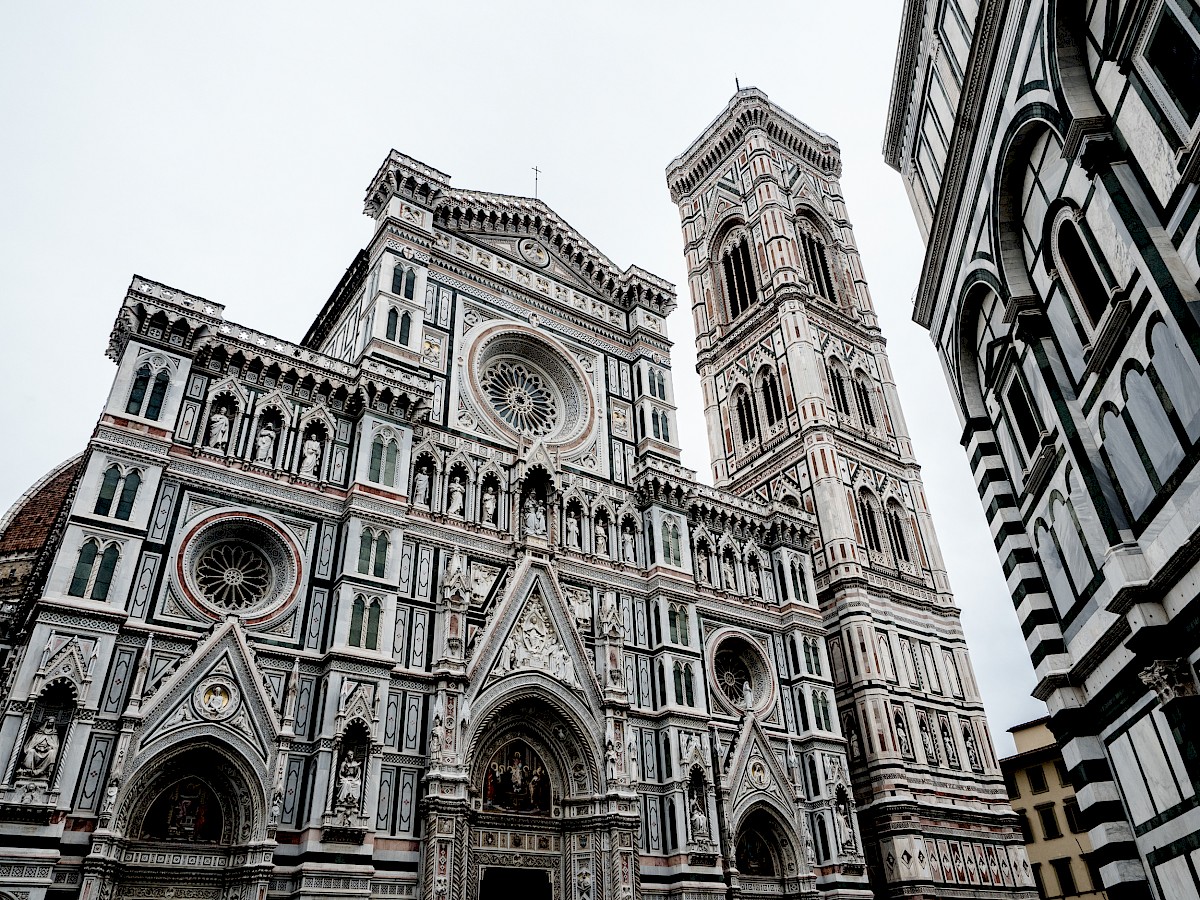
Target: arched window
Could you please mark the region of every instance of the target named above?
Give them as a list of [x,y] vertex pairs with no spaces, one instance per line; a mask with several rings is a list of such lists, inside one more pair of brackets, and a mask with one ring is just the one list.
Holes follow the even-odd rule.
[[762,374],[759,382],[763,405],[769,426],[773,426],[784,417],[777,378],[774,372],[767,371]]
[[[667,778],[673,777],[673,767],[671,747],[669,734],[663,734],[661,743],[663,754],[663,769],[664,773]],[[662,671],[660,662],[660,673]]]
[[664,559],[664,563],[671,563],[672,559],[672,545],[669,525],[665,524],[662,529],[662,550]]
[[121,471],[118,466],[112,465],[105,472],[95,506],[94,511],[95,515],[109,516],[117,488],[121,480]]
[[374,543],[373,574],[376,578],[381,578],[385,577],[387,556],[389,545],[388,537],[382,532],[377,535]]
[[1006,411],[1011,418],[1024,448],[1027,458],[1032,459],[1035,455],[1041,439],[1042,429],[1038,418],[1031,403],[1022,377],[1019,371],[1014,373],[1005,393]]
[[801,670],[796,637],[794,634],[790,636],[789,645],[793,671],[794,673],[799,674]]
[[639,368],[635,368],[635,398],[641,396],[643,389],[643,385],[642,370]]
[[132,415],[140,415],[150,381],[151,371],[149,365],[143,365],[138,369],[132,385],[127,403],[126,412]]
[[415,270],[407,270],[404,280],[403,293],[404,299],[414,300],[416,275]]
[[681,535],[680,530],[676,522],[672,521],[669,525],[670,539],[670,559],[673,565],[677,566],[681,566]]
[[819,676],[823,674],[819,642],[814,638],[812,641],[812,652],[815,674]]
[[370,650],[378,650],[378,645],[379,628],[381,612],[381,604],[377,599],[372,601],[368,610],[365,647]]
[[796,698],[796,705],[800,716],[801,724],[801,729],[806,731],[810,729],[809,716],[804,691],[798,691],[795,696]]
[[851,410],[846,387],[846,377],[839,361],[831,360],[826,362],[826,370],[829,383],[831,398],[835,408],[840,414],[847,416],[851,415]]
[[744,236],[735,243],[728,245],[722,255],[721,263],[729,320],[733,320],[752,305],[757,298],[757,294],[749,246]]
[[815,292],[826,299],[831,301],[836,299],[830,275],[826,251],[824,242],[807,228],[803,228],[799,230],[800,242],[806,270]]
[[119,554],[119,547],[115,544],[110,544],[101,551],[97,539],[89,539],[81,548],[71,583],[68,589],[68,596],[93,599],[101,602],[107,599]]
[[388,311],[385,336],[389,340],[396,340],[399,321],[399,311],[394,307],[390,307]]
[[821,863],[830,859],[830,848],[827,828],[824,815],[819,812],[816,816],[816,824],[817,842]]
[[679,639],[679,632],[677,618],[677,611],[674,605],[668,606],[668,612],[669,634],[671,642],[677,643]]
[[877,428],[877,421],[873,399],[873,390],[865,373],[859,371],[855,374],[853,386],[855,397],[863,422],[868,428]]
[[867,491],[863,489],[858,496],[858,510],[863,532],[863,540],[868,550],[878,553],[882,553],[883,549],[880,537],[877,502],[873,496]]
[[668,703],[668,698],[666,686],[665,669],[663,662],[659,660],[658,665],[658,677],[660,702],[664,704]]
[[398,443],[393,439],[387,439],[382,435],[376,435],[372,442],[372,446],[368,477],[370,481],[390,486],[395,486],[396,466],[398,454]]
[[400,319],[399,332],[397,342],[403,345],[408,346],[410,342],[410,335],[412,318],[410,312],[404,312]]
[[1057,247],[1060,264],[1068,278],[1071,290],[1078,305],[1086,314],[1091,325],[1095,328],[1109,306],[1110,294],[1085,246],[1077,225],[1072,218],[1066,217],[1060,224],[1057,236]]
[[742,388],[736,396],[734,402],[739,433],[742,443],[751,442],[757,435],[756,423],[754,413],[753,404],[748,393]]
[[684,682],[684,691],[686,703],[689,707],[695,706],[694,698],[693,677],[691,666],[685,663],[683,676]]
[[812,658],[812,651],[811,644],[808,638],[804,638],[803,642],[804,646],[804,654],[806,671],[810,674],[815,672],[814,664]]
[[810,799],[820,794],[821,788],[817,773],[817,768],[815,760],[815,755],[810,754],[807,759],[809,781]]
[[393,268],[391,292],[397,295],[402,295],[403,289],[405,270],[403,266],[398,264]]
[[801,585],[801,580],[799,574],[799,568],[793,559],[790,563],[790,575],[795,597],[800,600],[804,599],[805,595]]
[[351,606],[351,618],[348,642],[351,646],[361,646],[365,609],[365,599],[360,595],[356,595],[353,600]]
[[372,531],[368,529],[363,529],[360,538],[360,543],[358,565],[358,572],[361,574],[368,574],[371,570],[371,563],[374,546],[374,536]]
[[677,661],[673,664],[673,669],[675,696],[675,701],[677,705],[683,705],[685,697],[683,686],[683,664]]
[[894,499],[889,501],[885,515],[886,526],[891,544],[897,559],[910,564],[912,560],[906,537],[905,516],[898,503]]
[[657,439],[661,439],[660,423],[658,410],[656,408],[652,408],[651,417],[653,432],[653,436]]
[[144,417],[151,420],[159,420],[169,381],[169,374],[163,369],[155,376],[149,399],[147,402]]
[[670,433],[667,413],[664,410],[660,415],[660,420],[662,432],[662,440],[669,442],[670,440]]
[[130,518],[134,501],[141,482],[140,474],[136,470],[128,472],[125,476],[115,513],[115,518],[126,521]]
[[681,606],[678,611],[679,633],[679,643],[687,647],[690,643],[689,618],[687,608]]

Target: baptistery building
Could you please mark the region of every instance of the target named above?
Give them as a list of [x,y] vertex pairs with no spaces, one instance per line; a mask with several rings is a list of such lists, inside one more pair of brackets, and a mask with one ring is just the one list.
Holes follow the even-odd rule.
[[[298,343],[235,323],[220,303],[135,275],[118,310],[108,350],[117,374],[90,443],[28,491],[0,523],[0,761],[0,895],[25,900],[352,898],[630,900],[639,897],[1031,897],[1035,887],[997,762],[839,185],[838,146],[749,89],[741,92],[666,173],[682,220],[704,398],[694,409],[677,407],[665,320],[677,303],[673,285],[637,267],[620,268],[541,201],[456,188],[448,175],[393,150],[369,182],[364,206],[375,228]],[[679,416],[705,415],[715,487],[679,464]]]
[[963,424],[962,437],[1038,679],[1035,694],[1049,706],[1050,726],[1063,752],[1105,889],[1110,897],[1200,899],[1200,700],[1195,667],[1200,659],[1200,468],[1200,260],[1200,7],[1188,0],[1005,3],[909,0],[904,9],[885,145],[886,158],[902,175],[927,246],[913,314],[935,343]]

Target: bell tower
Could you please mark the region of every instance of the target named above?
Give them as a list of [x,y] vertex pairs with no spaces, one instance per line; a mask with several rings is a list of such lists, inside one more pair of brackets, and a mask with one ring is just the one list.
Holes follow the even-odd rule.
[[715,485],[757,502],[797,505],[818,516],[819,537],[813,549],[814,573],[837,691],[839,723],[850,748],[852,779],[872,884],[878,896],[938,896],[944,885],[955,884],[955,896],[1035,896],[1016,818],[1009,807],[916,463],[839,183],[842,162],[837,144],[772,104],[762,91],[740,89],[722,113],[667,170],[668,186],[680,212]]

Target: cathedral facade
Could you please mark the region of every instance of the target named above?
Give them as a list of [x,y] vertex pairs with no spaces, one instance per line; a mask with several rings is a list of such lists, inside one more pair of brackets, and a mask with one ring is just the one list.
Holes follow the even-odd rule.
[[0,525],[4,671],[0,736],[0,894],[20,900],[351,898],[630,900],[637,897],[1033,897],[1033,880],[1004,788],[841,195],[838,146],[746,89],[667,172],[683,224],[715,487],[682,466],[666,318],[677,303],[672,285],[637,267],[620,269],[541,201],[454,188],[447,175],[393,150],[370,182],[365,205],[377,227],[298,344],[234,323],[220,304],[135,276],[115,321],[109,351],[118,373],[89,446],[28,491]]
[[884,154],[903,176],[927,249],[913,314],[935,343],[963,424],[963,439],[1038,679],[1034,694],[1047,703],[1094,850],[1091,858],[1110,897],[1200,900],[1200,683],[1200,604],[1195,587],[1200,571],[1200,324],[1200,189],[1200,11],[1195,2],[1006,3],[910,0],[905,6]]

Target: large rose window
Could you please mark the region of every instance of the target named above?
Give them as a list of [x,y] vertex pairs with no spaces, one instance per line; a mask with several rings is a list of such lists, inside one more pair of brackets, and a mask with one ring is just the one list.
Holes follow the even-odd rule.
[[213,514],[191,528],[183,539],[177,559],[176,578],[189,600],[202,612],[217,619],[232,613],[249,620],[264,621],[282,610],[295,596],[299,581],[299,553],[293,541],[266,519],[254,513],[225,512]]
[[730,633],[720,639],[713,654],[711,676],[722,696],[734,709],[744,709],[748,702],[750,707],[758,711],[765,709],[773,698],[772,677],[768,663],[761,649],[743,635]]
[[530,366],[516,360],[502,358],[491,363],[482,375],[483,388],[496,412],[516,431],[526,434],[540,436],[552,431],[559,422],[560,410],[555,393],[544,377]]
[[591,392],[586,375],[565,349],[534,329],[510,323],[496,323],[481,328],[470,340],[469,361],[466,371],[466,386],[475,406],[498,432],[547,441],[560,446],[576,446],[592,431],[596,418]]

